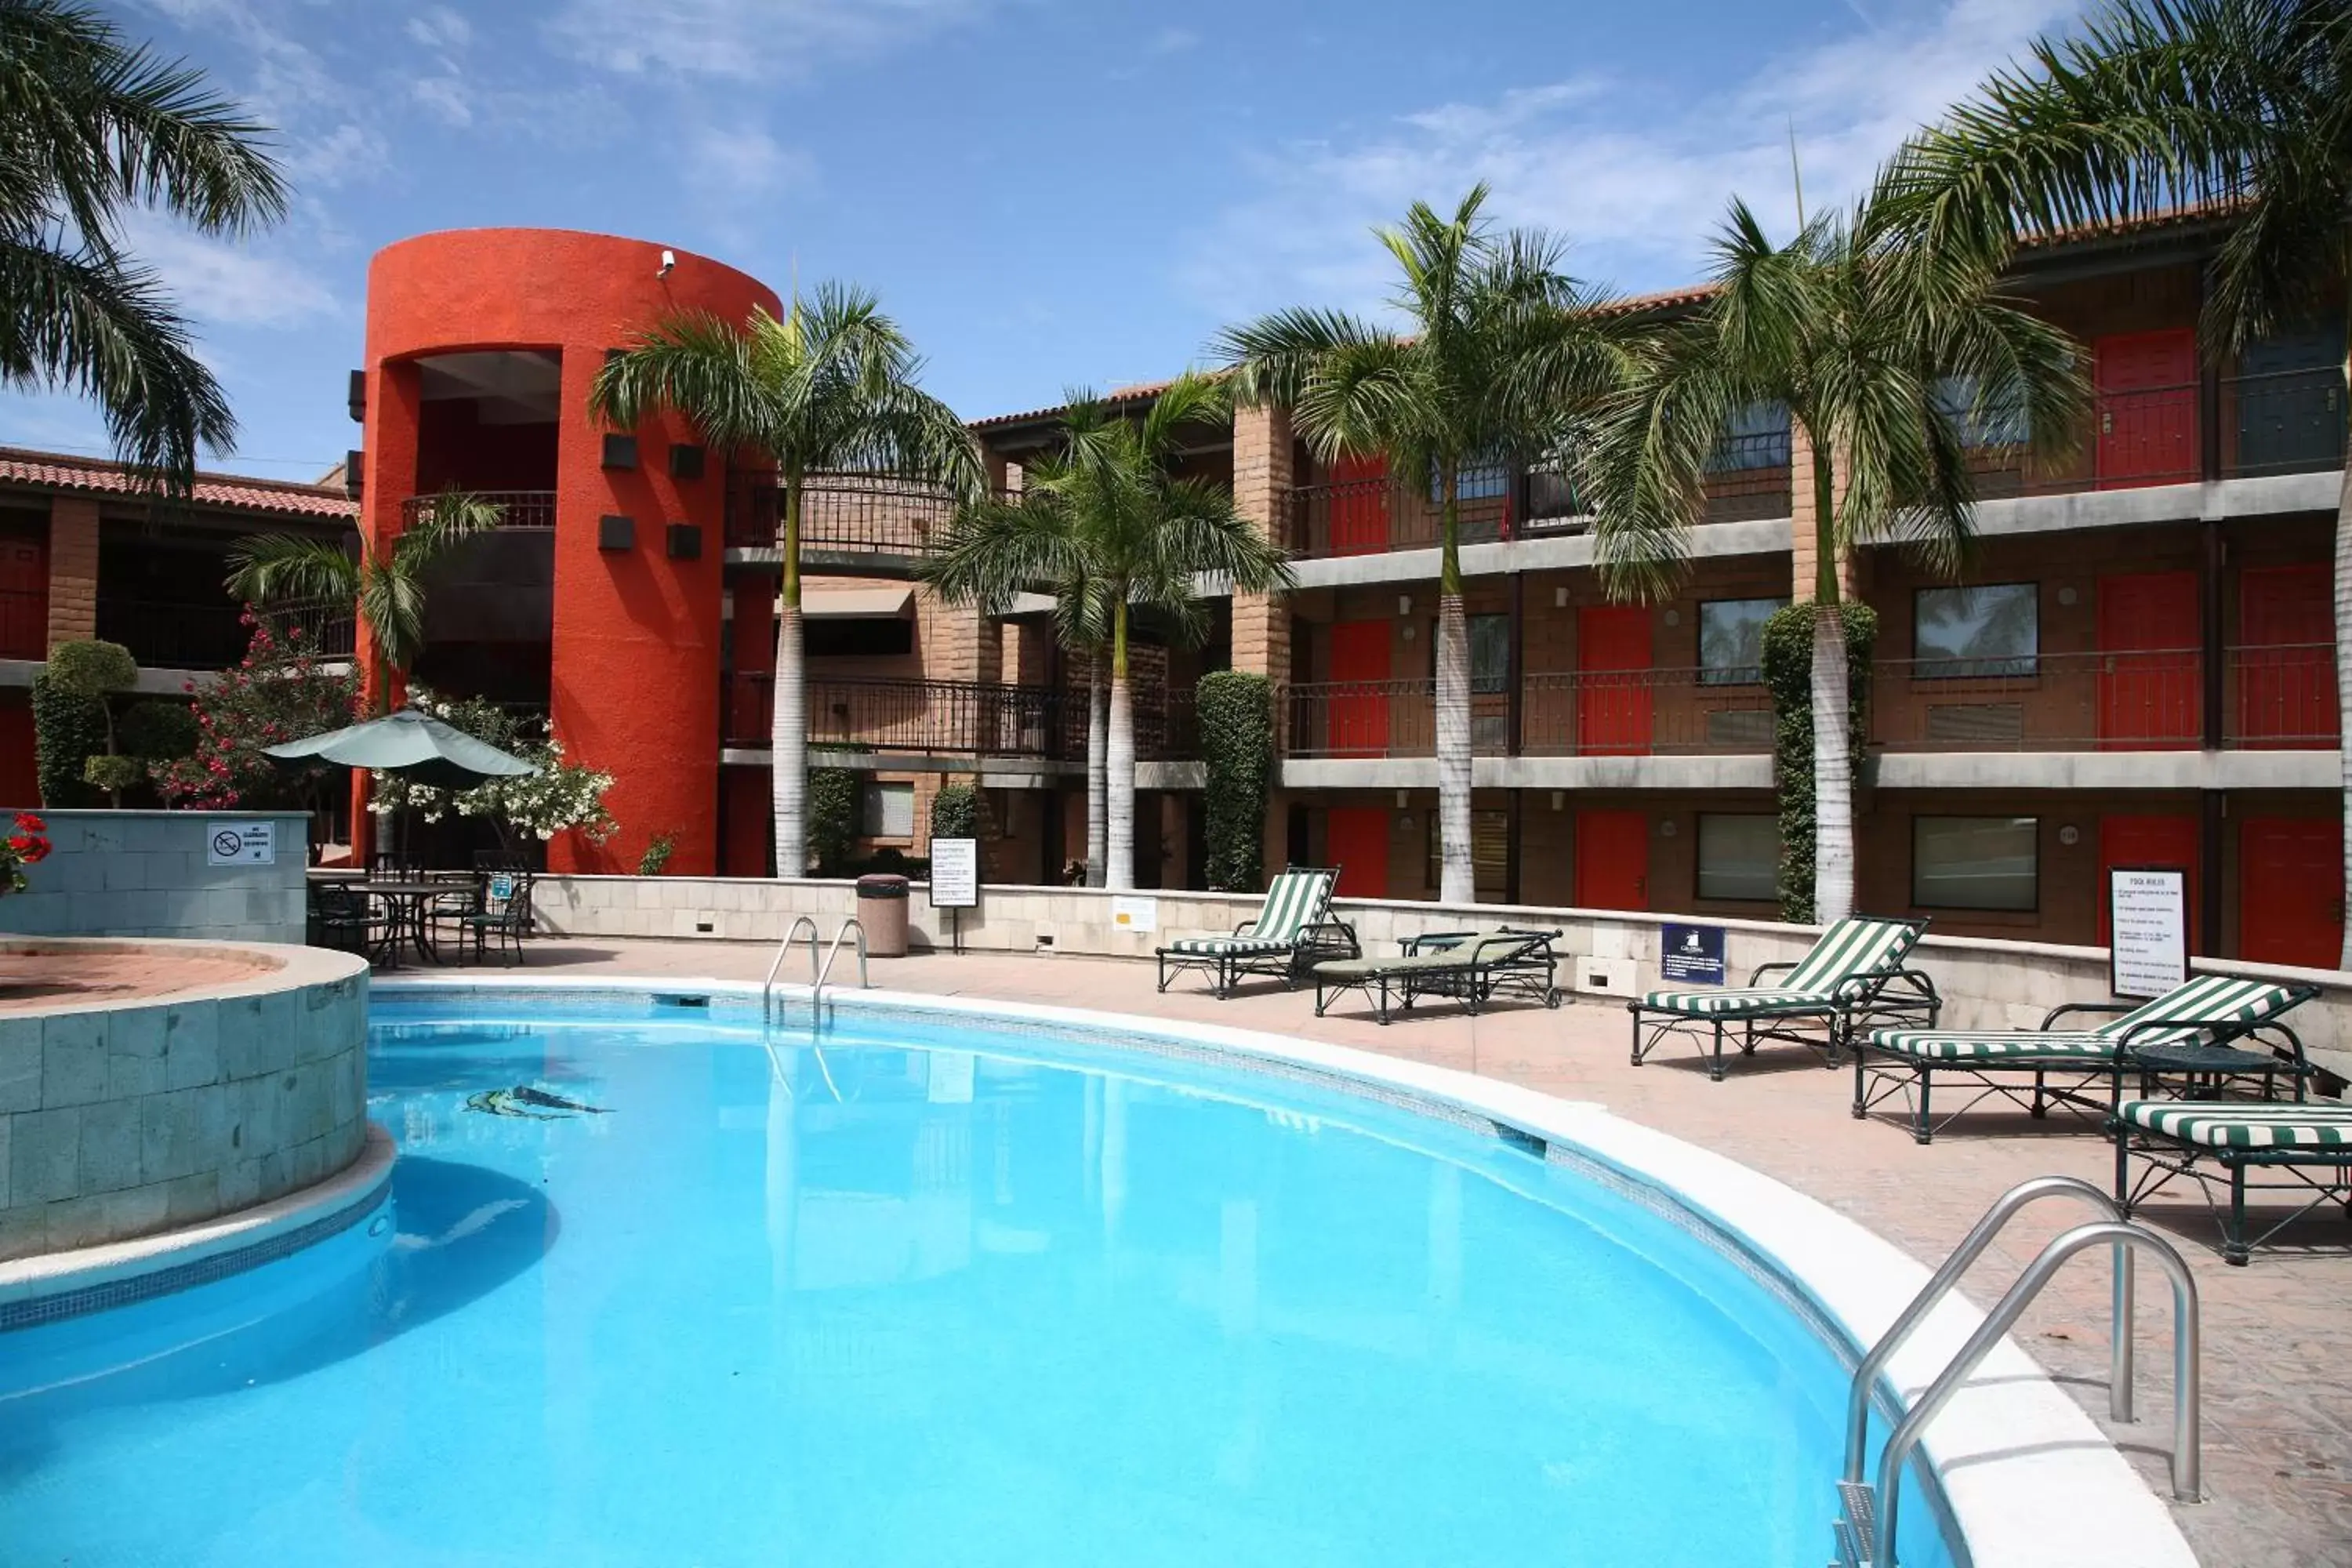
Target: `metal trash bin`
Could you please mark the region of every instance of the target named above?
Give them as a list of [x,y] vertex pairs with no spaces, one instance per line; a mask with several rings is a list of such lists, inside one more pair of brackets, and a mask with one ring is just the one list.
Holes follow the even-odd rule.
[[868,956],[892,958],[907,956],[908,949],[908,879],[903,875],[880,873],[858,877],[856,883],[856,916],[865,931]]

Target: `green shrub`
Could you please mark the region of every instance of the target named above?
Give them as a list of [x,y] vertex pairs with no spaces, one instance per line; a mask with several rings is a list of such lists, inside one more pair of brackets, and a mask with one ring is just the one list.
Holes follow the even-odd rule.
[[637,875],[643,877],[656,877],[662,874],[674,853],[677,837],[675,833],[664,832],[655,836],[642,855],[636,871]]
[[981,802],[978,788],[968,782],[944,784],[933,799],[930,811],[930,837],[936,838],[966,839],[979,837],[981,822]]
[[45,672],[32,683],[32,707],[36,734],[37,776],[42,805],[53,808],[95,807],[104,803],[101,795],[84,779],[87,759],[107,752],[107,716],[102,700],[63,686]]
[[[816,860],[817,876],[843,876],[854,850],[856,833],[861,774],[845,768],[812,767],[807,775],[805,815],[805,839]],[[780,874],[806,875],[803,868],[778,868]]]
[[48,651],[46,674],[61,687],[85,696],[100,699],[112,692],[127,689],[135,685],[139,671],[134,658],[122,645],[108,641],[89,639],[58,643]]
[[185,703],[165,700],[152,700],[136,703],[124,714],[118,727],[118,742],[124,754],[149,761],[168,761],[193,755],[200,740],[199,725],[192,709]]
[[1276,767],[1272,686],[1265,677],[1225,669],[1203,676],[1198,685],[1196,700],[1202,752],[1205,765],[1205,825],[1206,878],[1210,889],[1248,893],[1265,888],[1265,823]]
[[[1809,924],[1815,916],[1814,894],[1816,829],[1811,676],[1814,605],[1807,601],[1784,607],[1769,619],[1763,631],[1762,676],[1772,700],[1775,722],[1774,766],[1781,850],[1778,882],[1781,919]],[[1847,649],[1851,700],[1852,762],[1858,783],[1865,751],[1863,741],[1867,734],[1872,658],[1877,628],[1876,614],[1867,605],[1847,603],[1841,606]]]

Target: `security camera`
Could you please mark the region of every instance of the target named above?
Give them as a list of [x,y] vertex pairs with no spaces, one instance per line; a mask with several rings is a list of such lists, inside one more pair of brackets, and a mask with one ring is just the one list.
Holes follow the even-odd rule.
[[674,251],[666,248],[661,251],[660,262],[656,277],[666,279],[674,269],[677,264],[677,260]]

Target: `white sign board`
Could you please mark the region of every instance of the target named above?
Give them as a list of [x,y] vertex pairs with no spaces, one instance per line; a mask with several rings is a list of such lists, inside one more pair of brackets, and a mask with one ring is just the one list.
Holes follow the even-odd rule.
[[977,840],[970,838],[935,838],[930,842],[929,901],[932,909],[976,909],[979,894]]
[[211,866],[252,865],[273,865],[275,861],[275,824],[271,822],[247,822],[213,821],[206,825],[207,864]]
[[1157,901],[1154,898],[1117,896],[1110,900],[1111,921],[1114,926],[1120,929],[1147,932],[1155,931],[1157,928]]
[[2186,982],[2188,968],[2186,893],[2186,872],[2179,868],[2115,868],[2110,871],[2111,990],[2118,997],[2150,998],[2160,996]]

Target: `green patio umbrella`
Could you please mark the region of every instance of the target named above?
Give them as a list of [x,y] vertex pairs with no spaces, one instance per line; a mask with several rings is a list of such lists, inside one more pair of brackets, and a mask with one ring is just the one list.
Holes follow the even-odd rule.
[[541,771],[530,763],[414,709],[404,709],[383,718],[265,749],[266,755],[284,760],[316,758],[345,766],[400,773],[414,782],[434,787],[465,790],[485,778],[529,775]]

